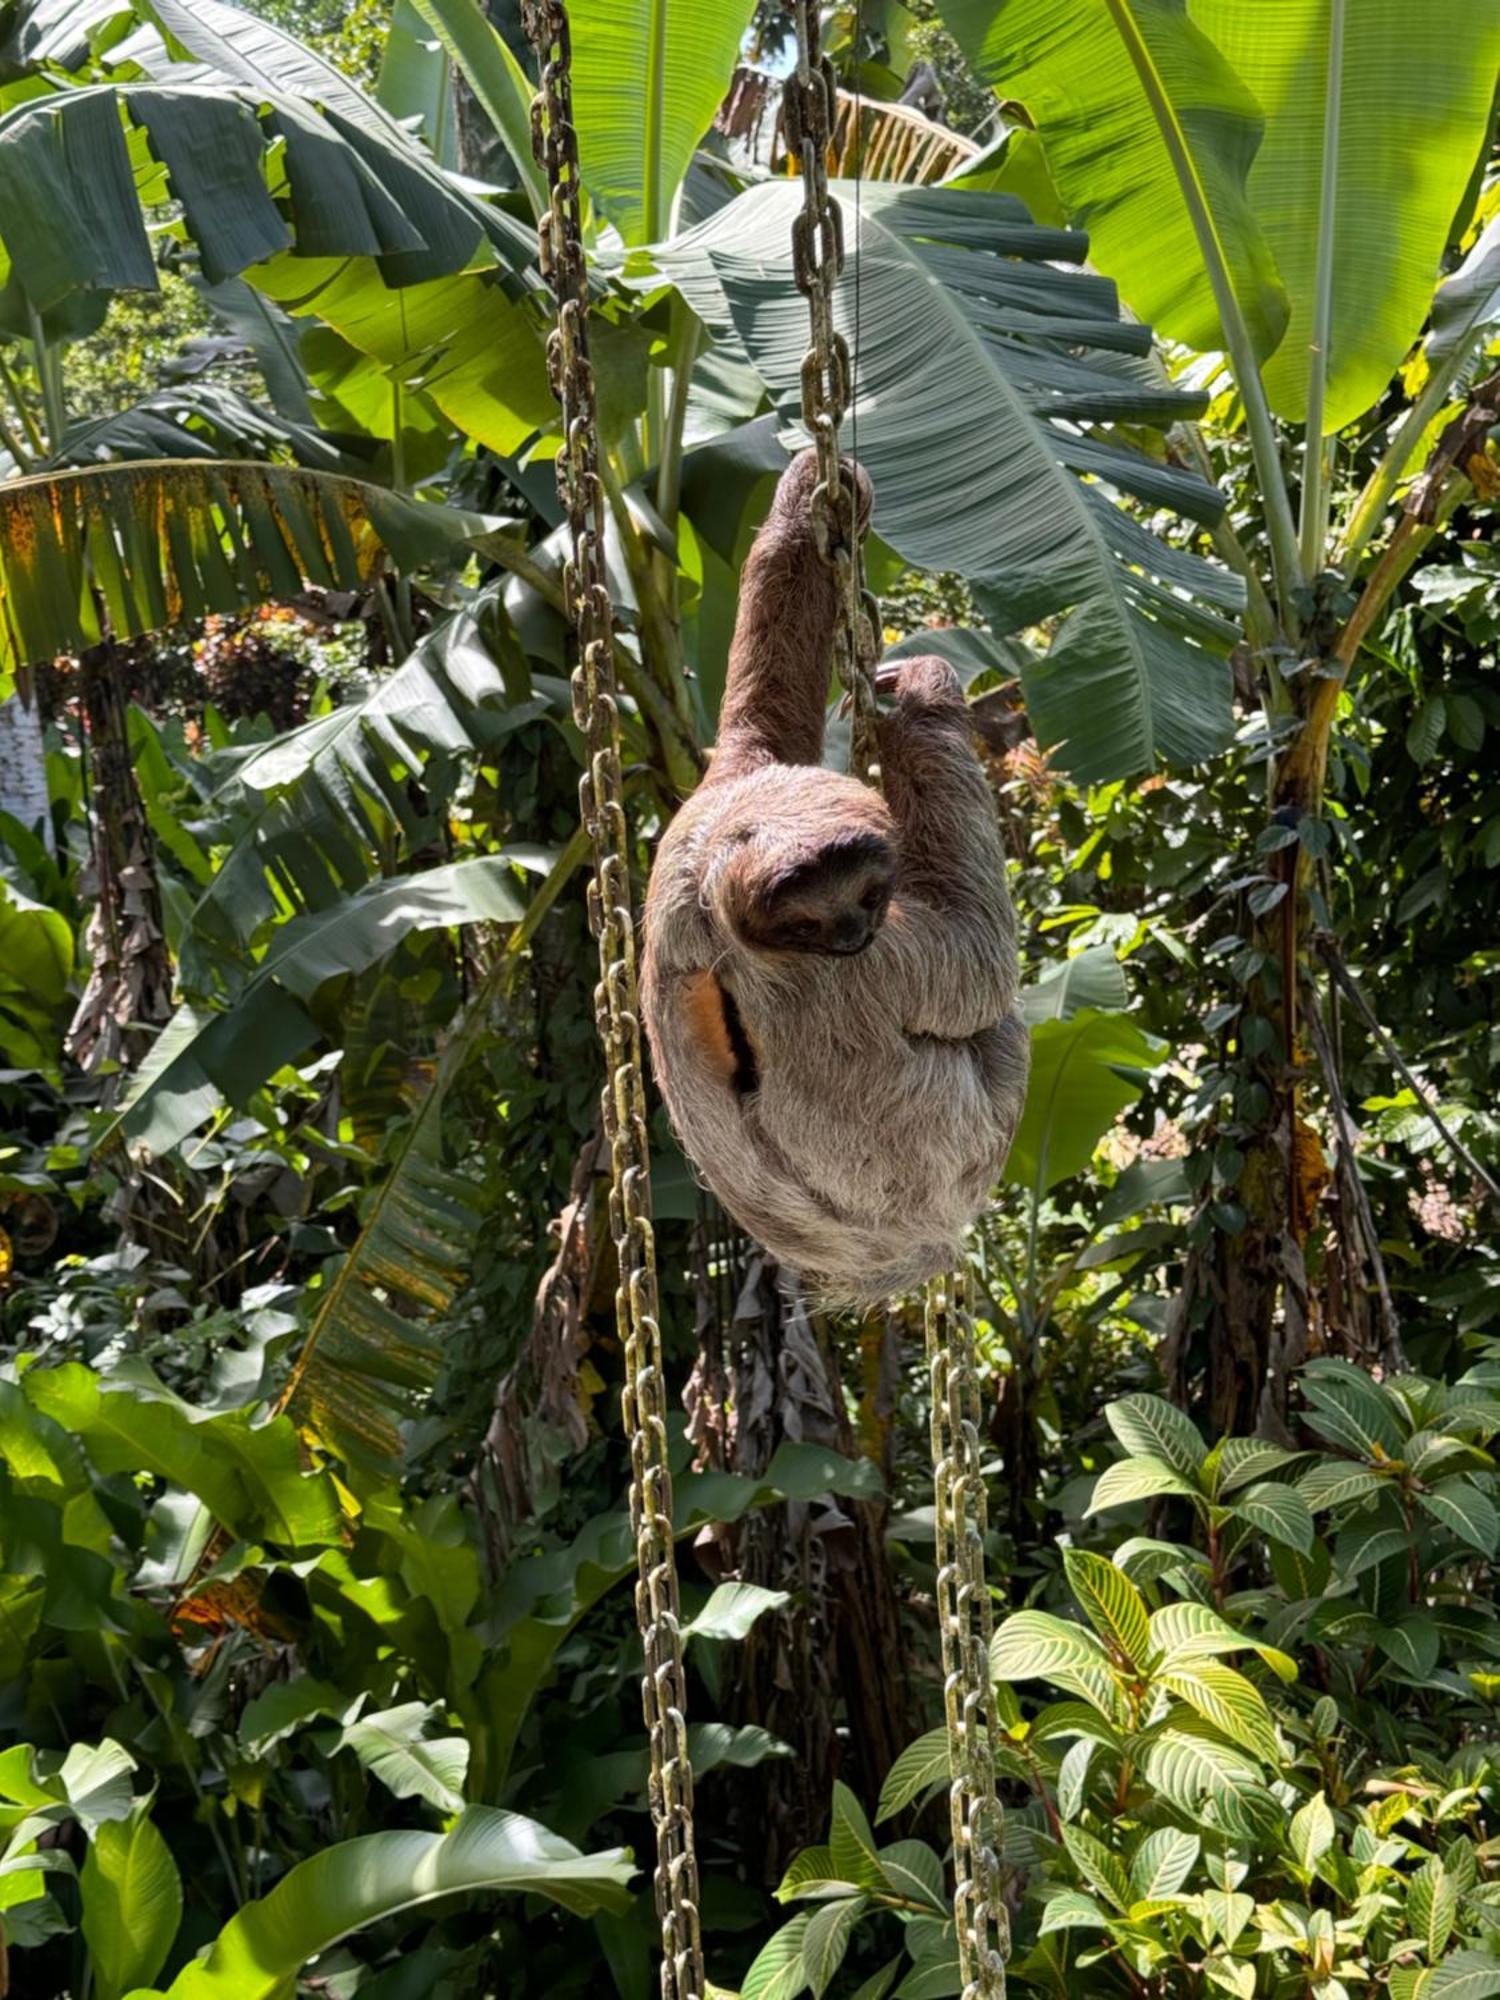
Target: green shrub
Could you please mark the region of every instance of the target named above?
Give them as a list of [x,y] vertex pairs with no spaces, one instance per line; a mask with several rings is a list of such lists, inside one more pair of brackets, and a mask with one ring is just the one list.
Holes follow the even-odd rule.
[[[1154,1396],[1129,1396],[1106,1412],[1124,1455],[1097,1479],[1087,1514],[1117,1531],[1106,1551],[1063,1546],[1057,1604],[1031,1603],[1000,1622],[994,1641],[996,1759],[1008,1795],[1003,1858],[1014,1915],[1013,1989],[1083,2000],[1113,1995],[1339,2000],[1385,1991],[1395,2000],[1481,2000],[1500,1993],[1500,1876],[1491,1877],[1500,1825],[1499,1622],[1489,1596],[1500,1528],[1490,1444],[1500,1431],[1500,1367],[1486,1362],[1452,1385],[1406,1375],[1380,1383],[1343,1361],[1317,1360],[1302,1373],[1302,1421],[1324,1448],[1304,1451],[1239,1437],[1208,1447],[1184,1415]],[[774,1936],[745,1980],[744,2000],[781,2000],[829,1990],[851,1950],[869,1995],[924,2000],[960,1991],[940,1856],[920,1840],[878,1847],[850,1798],[839,1796],[829,1846],[799,1856],[778,1895],[814,1906]],[[945,1734],[938,1729],[911,1746],[889,1773],[878,1819],[885,1822],[947,1785]]]

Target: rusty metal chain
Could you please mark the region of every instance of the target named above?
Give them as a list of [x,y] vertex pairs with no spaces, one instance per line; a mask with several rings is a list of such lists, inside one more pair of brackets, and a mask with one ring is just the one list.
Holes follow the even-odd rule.
[[532,145],[549,187],[550,206],[539,227],[540,266],[554,293],[558,321],[548,343],[548,375],[563,412],[563,445],[557,463],[559,491],[570,523],[572,552],[564,572],[565,594],[578,635],[579,660],[572,679],[574,715],[589,750],[580,806],[594,848],[588,912],[600,949],[595,1018],[607,1065],[601,1112],[613,1170],[609,1215],[619,1264],[617,1310],[625,1367],[623,1402],[632,1466],[630,1505],[638,1558],[636,1605],[644,1652],[643,1706],[650,1751],[650,1801],[657,1846],[655,1889],[663,1943],[661,2000],[706,2000],[684,1676],[650,1186],[631,877],[612,651],[612,613],[605,573],[605,499],[599,464],[596,394],[588,340],[588,279],[582,235],[577,134],[573,123],[569,25],[564,0],[524,0],[525,27],[538,59],[541,87],[532,105]]
[[839,430],[853,390],[849,344],[834,324],[834,294],[845,261],[841,208],[828,189],[827,153],[836,118],[837,88],[833,66],[822,53],[818,0],[796,0],[797,67],[784,86],[783,112],[787,149],[798,158],[805,202],[792,228],[794,281],[809,303],[811,341],[801,368],[803,419],[818,454],[820,478],[813,497],[813,524],[819,550],[834,572],[841,606],[833,661],[852,710],[852,772],[869,779],[877,761],[874,671],[881,627],[877,602],[865,586],[856,487],[839,455]]
[[987,1513],[980,1450],[980,1409],[972,1325],[960,1275],[934,1277],[925,1291],[925,1331],[931,1395],[931,1442],[934,1476],[937,1594],[950,1770],[950,1807],[955,1873],[954,1907],[963,2000],[1004,2000],[1009,1936],[1008,1913],[1001,1894],[999,1854],[1002,1828],[990,1732],[994,1717],[989,1665],[992,1616],[983,1560]]
[[[999,1890],[1001,1817],[989,1731],[993,1704],[988,1660],[993,1617],[983,1568],[986,1507],[979,1448],[979,1403],[971,1320],[964,1306],[960,1276],[936,1277],[927,1285],[924,1316],[932,1401],[932,1452],[937,1533],[938,1603],[949,1748],[955,1879],[954,1909],[964,2000],[1004,2000],[1009,1919]],[[795,0],[798,61],[783,93],[787,148],[798,155],[805,203],[793,223],[794,282],[809,301],[811,343],[802,365],[803,418],[819,454],[820,482],[814,497],[814,525],[820,549],[835,569],[842,608],[834,662],[853,709],[852,771],[869,780],[876,769],[876,700],[873,676],[880,626],[877,602],[864,586],[856,495],[839,457],[839,430],[850,399],[853,375],[849,346],[834,324],[832,298],[844,261],[841,213],[827,186],[827,152],[837,110],[833,66],[821,52],[818,0]]]

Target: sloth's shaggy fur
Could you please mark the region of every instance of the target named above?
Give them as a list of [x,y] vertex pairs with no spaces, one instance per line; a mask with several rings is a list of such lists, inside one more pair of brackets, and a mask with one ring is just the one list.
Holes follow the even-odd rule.
[[[1020,1115],[1027,1073],[1028,1038],[1016,1008],[1015,929],[995,815],[955,674],[937,657],[902,663],[893,711],[880,720],[879,755],[886,797],[820,766],[836,603],[833,581],[811,538],[809,506],[817,465],[809,452],[789,467],[746,565],[718,742],[708,775],[665,834],[644,911],[643,1010],[657,1077],[682,1144],[727,1210],[822,1301],[860,1305],[912,1287],[952,1262],[965,1229],[987,1201]],[[850,882],[866,890],[868,949],[779,948],[769,943],[786,902],[848,926]]]

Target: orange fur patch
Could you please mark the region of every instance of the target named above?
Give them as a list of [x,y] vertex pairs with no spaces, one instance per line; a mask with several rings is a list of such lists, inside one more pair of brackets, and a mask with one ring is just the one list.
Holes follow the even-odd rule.
[[700,1059],[727,1089],[733,1086],[737,1062],[726,1021],[723,997],[718,979],[712,971],[704,970],[683,981],[683,1003],[696,1051]]

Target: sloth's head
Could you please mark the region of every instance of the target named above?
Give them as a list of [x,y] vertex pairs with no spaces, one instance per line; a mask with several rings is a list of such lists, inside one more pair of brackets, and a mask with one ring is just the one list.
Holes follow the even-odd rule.
[[724,871],[718,899],[721,917],[740,943],[755,951],[847,957],[863,952],[874,939],[886,917],[896,873],[896,852],[890,839],[876,828],[852,826],[811,847],[804,841],[784,841],[765,833],[747,838]]

